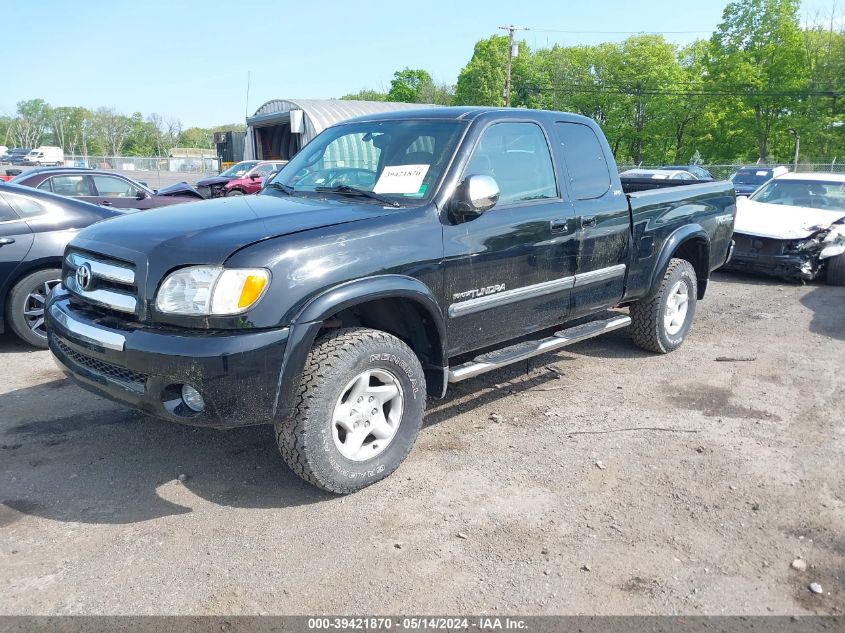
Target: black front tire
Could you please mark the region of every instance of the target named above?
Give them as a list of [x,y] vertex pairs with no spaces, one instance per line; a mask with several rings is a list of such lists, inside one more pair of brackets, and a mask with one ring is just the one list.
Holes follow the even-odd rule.
[[[426,386],[422,367],[415,353],[398,338],[384,332],[362,328],[349,328],[335,331],[317,340],[309,354],[302,374],[291,419],[275,424],[277,443],[282,456],[291,469],[303,479],[324,490],[338,494],[353,493],[382,479],[395,471],[408,455],[421,428],[426,400]],[[340,452],[335,435],[336,411],[348,382],[363,372],[388,372],[402,391],[401,418],[392,437],[379,454],[363,461],[353,461]]]
[[61,281],[61,269],[43,269],[27,275],[16,283],[9,294],[6,310],[6,314],[11,328],[16,335],[25,342],[33,346],[43,349],[48,348],[46,330],[43,326],[44,312],[48,290]]
[[837,286],[845,286],[845,253],[827,259],[827,264],[826,281],[828,285]]
[[[666,354],[679,348],[689,332],[694,318],[697,301],[697,279],[695,271],[690,262],[680,259],[672,259],[656,293],[651,297],[632,304],[630,314],[632,321],[631,330],[634,343],[645,350],[662,354]],[[688,304],[683,322],[678,330],[670,331],[667,327],[665,316],[669,307],[669,301],[679,283],[686,286]]]
[[225,197],[234,197],[243,196],[245,195],[243,191],[237,189],[233,189],[225,193]]

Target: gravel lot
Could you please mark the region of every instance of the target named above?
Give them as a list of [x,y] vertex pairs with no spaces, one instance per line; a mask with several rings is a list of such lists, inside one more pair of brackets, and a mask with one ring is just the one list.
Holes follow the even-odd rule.
[[[690,339],[678,352],[661,358],[638,351],[623,330],[459,385],[445,402],[432,402],[416,448],[395,476],[345,499],[320,493],[291,475],[277,454],[269,427],[221,432],[164,424],[94,397],[63,379],[47,352],[30,352],[9,335],[0,337],[0,502],[0,614],[506,613],[533,614],[842,614],[845,610],[845,388],[845,288],[795,284],[718,274],[698,312]],[[808,564],[805,572],[790,568],[799,556]],[[810,582],[820,583],[823,594],[809,592]]]

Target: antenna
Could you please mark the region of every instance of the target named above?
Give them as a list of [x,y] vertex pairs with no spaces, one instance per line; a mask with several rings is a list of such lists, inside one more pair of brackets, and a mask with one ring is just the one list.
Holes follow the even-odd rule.
[[250,83],[250,79],[251,71],[248,70],[247,77],[246,93],[245,114],[245,121],[249,115],[249,101]]

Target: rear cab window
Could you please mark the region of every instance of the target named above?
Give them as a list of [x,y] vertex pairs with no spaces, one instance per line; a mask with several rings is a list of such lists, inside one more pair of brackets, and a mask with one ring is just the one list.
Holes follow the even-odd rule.
[[556,122],[555,128],[569,175],[569,186],[574,198],[578,200],[589,200],[603,197],[612,187],[611,174],[601,142],[593,130],[586,125],[580,123]]

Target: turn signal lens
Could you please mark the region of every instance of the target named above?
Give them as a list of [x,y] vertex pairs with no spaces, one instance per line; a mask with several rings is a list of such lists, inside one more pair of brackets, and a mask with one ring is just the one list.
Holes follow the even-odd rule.
[[238,307],[242,309],[247,308],[256,302],[261,295],[267,283],[266,276],[261,276],[249,275],[245,280],[238,303]]
[[270,279],[270,272],[264,269],[224,269],[218,280],[213,293],[211,313],[217,315],[237,314],[243,312],[255,304],[261,297],[266,289]]

